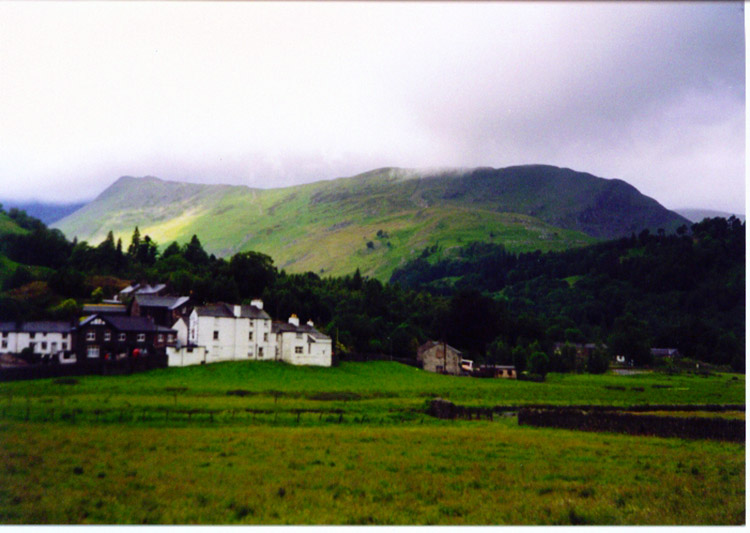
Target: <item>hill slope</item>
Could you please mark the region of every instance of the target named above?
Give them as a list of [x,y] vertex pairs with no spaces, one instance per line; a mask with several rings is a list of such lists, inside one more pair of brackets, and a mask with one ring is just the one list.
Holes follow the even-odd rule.
[[201,185],[163,181],[156,178],[121,178],[95,200],[56,224],[67,236],[98,242],[111,230],[127,244],[135,225],[162,245],[175,240],[183,243],[196,233],[208,251],[222,256],[252,249],[271,255],[278,266],[296,272],[309,270],[334,275],[349,273],[359,266],[363,273],[386,280],[394,268],[426,247],[438,244],[443,250],[476,240],[503,243],[510,251],[559,250],[650,228],[672,230],[689,221],[671,212],[626,183],[550,166],[533,165],[500,169],[443,170],[435,171],[391,168],[379,169],[356,176],[279,189],[259,190],[241,186]]

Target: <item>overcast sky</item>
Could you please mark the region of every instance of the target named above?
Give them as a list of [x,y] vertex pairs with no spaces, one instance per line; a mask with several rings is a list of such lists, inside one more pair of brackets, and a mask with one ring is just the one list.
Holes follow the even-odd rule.
[[627,181],[670,208],[699,207],[745,213],[745,49],[743,3],[510,2],[506,3],[367,3],[118,2],[30,3],[0,2],[0,197],[65,201],[93,198],[121,175],[153,175],[165,179],[206,183],[229,183],[268,188],[352,175],[379,167],[499,167],[531,163],[551,164]]

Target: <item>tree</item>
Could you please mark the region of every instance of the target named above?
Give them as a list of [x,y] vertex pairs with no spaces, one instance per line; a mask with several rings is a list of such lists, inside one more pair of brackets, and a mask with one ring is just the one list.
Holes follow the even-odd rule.
[[196,266],[204,266],[209,263],[209,259],[208,255],[203,248],[200,241],[195,233],[189,242],[185,247],[183,254],[190,263]]
[[140,239],[140,232],[138,226],[136,226],[131,239],[131,243],[128,249],[128,255],[134,258],[136,257],[141,242]]
[[648,336],[645,322],[637,319],[630,313],[626,313],[615,320],[613,327],[613,331],[608,340],[609,350],[615,355],[622,355],[634,365],[639,366],[650,365],[653,359],[650,349],[650,341]]
[[588,356],[586,366],[587,372],[594,374],[603,374],[608,370],[611,358],[607,352],[601,345],[597,345],[593,350],[591,350]]
[[236,253],[230,260],[229,265],[229,270],[236,284],[241,299],[260,297],[266,288],[272,285],[276,278],[277,272],[272,260],[270,256],[257,252],[252,252]]
[[530,355],[528,363],[528,367],[529,371],[533,374],[537,374],[545,377],[549,370],[549,358],[544,352],[540,351],[535,351]]

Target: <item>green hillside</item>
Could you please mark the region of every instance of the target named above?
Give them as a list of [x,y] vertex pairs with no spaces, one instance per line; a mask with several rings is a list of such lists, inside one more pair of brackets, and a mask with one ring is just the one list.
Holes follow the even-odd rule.
[[419,254],[425,247],[437,245],[441,252],[474,240],[503,243],[509,251],[560,250],[590,243],[597,239],[630,234],[646,227],[671,230],[687,222],[620,180],[607,180],[574,171],[545,166],[528,166],[492,169],[427,171],[385,168],[356,176],[279,189],[253,189],[241,186],[200,185],[162,181],[156,178],[121,178],[94,201],[54,225],[69,237],[96,243],[102,240],[110,229],[127,245],[135,225],[163,246],[172,241],[185,242],[196,233],[208,252],[223,256],[254,249],[272,256],[277,265],[292,272],[312,271],[326,275],[341,275],[359,268],[365,274],[386,280],[396,267]]

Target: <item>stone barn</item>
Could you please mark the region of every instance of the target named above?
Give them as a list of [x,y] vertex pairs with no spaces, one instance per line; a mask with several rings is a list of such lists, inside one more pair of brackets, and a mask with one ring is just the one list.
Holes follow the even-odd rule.
[[461,363],[463,353],[444,342],[434,341],[428,341],[417,349],[417,360],[421,362],[424,370],[437,373],[456,375],[462,375]]

